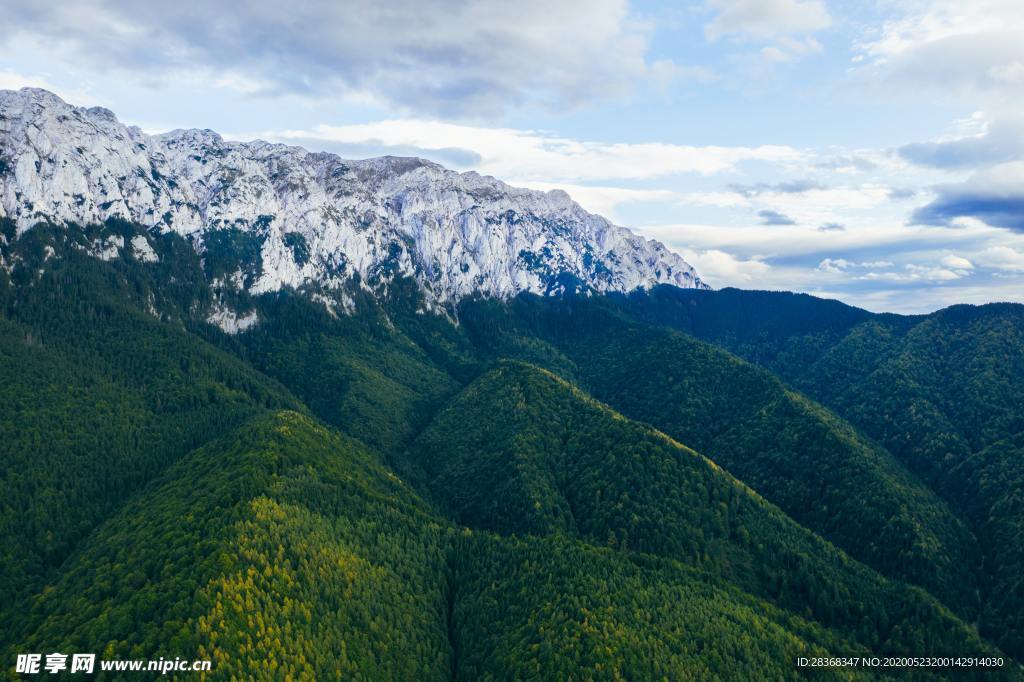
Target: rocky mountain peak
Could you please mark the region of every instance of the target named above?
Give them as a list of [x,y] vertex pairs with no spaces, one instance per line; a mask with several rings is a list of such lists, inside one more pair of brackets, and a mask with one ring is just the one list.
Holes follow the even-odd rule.
[[123,124],[107,108],[76,108],[46,90],[0,91],[0,216],[14,220],[20,234],[39,222],[86,224],[119,217],[159,232],[174,231],[189,239],[202,255],[211,244],[246,242],[250,257],[228,281],[257,294],[286,288],[323,290],[348,286],[380,287],[399,275],[415,278],[431,303],[444,304],[475,294],[506,298],[524,291],[547,294],[574,289],[621,292],[666,282],[681,287],[706,287],[689,263],[657,242],[649,241],[584,210],[563,191],[542,192],[517,188],[476,172],[457,173],[425,159],[389,156],[357,161],[277,143],[227,141],[212,130],[178,130],[151,136]]

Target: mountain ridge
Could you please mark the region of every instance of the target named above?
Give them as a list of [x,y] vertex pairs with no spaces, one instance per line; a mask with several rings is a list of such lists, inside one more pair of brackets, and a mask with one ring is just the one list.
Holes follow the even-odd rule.
[[[289,288],[333,292],[342,309],[352,304],[344,289],[354,286],[380,291],[398,275],[412,277],[424,291],[427,305],[445,305],[477,293],[505,299],[522,292],[554,294],[570,291],[625,292],[664,283],[693,288],[708,287],[690,265],[657,241],[649,241],[582,209],[563,191],[542,192],[517,188],[476,172],[458,173],[423,159],[387,156],[358,161],[282,144],[228,141],[212,130],[177,130],[153,136],[123,124],[108,109],[73,107],[49,91],[28,88],[0,92],[0,216],[14,220],[19,236],[38,222],[90,224],[117,217],[163,233],[172,231],[187,238],[204,257],[245,254],[248,258],[234,258],[220,280],[221,287],[257,294]],[[91,251],[103,258],[118,258],[125,244],[100,242]]]

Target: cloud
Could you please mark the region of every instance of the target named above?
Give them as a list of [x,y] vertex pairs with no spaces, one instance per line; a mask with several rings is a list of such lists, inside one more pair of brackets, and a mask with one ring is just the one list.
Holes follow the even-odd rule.
[[844,259],[840,258],[838,259],[826,258],[820,262],[817,269],[826,272],[836,273],[841,272],[850,267],[850,263]]
[[787,37],[781,37],[776,44],[761,48],[760,55],[764,61],[778,64],[791,62],[810,54],[823,52],[823,47],[813,36],[800,40]]
[[700,250],[721,249],[742,257],[757,255],[803,263],[813,271],[823,258],[839,253],[849,260],[862,262],[887,261],[921,262],[926,259],[938,260],[943,255],[950,253],[962,254],[978,264],[977,252],[989,246],[1003,246],[1024,247],[1024,237],[975,222],[955,231],[946,227],[908,225],[904,219],[872,219],[848,225],[845,231],[823,232],[800,225],[784,226],[768,229],[745,220],[733,224],[691,223],[646,224],[637,227],[646,235],[668,244]]
[[910,218],[914,224],[953,226],[959,218],[974,218],[994,227],[1006,228],[1018,232],[1024,232],[1024,162],[1018,161],[998,165],[976,173],[964,182],[937,186],[935,190],[938,195],[934,201],[915,210]]
[[943,169],[972,168],[979,166],[1018,160],[1024,157],[1024,125],[1019,121],[1002,121],[995,124],[980,134],[945,140],[909,144],[899,148],[898,152],[901,157],[915,164]]
[[943,266],[954,269],[966,271],[975,269],[973,263],[969,260],[960,256],[951,254],[942,258],[940,262]]
[[69,90],[58,86],[51,82],[47,77],[39,75],[24,75],[9,69],[0,70],[0,90],[16,90],[26,87],[42,88],[53,92],[65,100],[74,102],[80,106],[96,106],[106,104],[102,100],[95,98],[87,89],[81,88]]
[[[888,200],[889,185],[869,183],[857,185],[828,187],[805,179],[786,182],[727,185],[731,191],[709,191],[685,192],[680,195],[680,204],[690,207],[699,206],[756,213],[761,210],[783,215],[800,225],[830,225],[836,232],[835,225],[847,227],[861,223],[866,219],[877,220],[880,210],[893,212]],[[783,170],[790,170],[797,164],[788,164]]]
[[[418,119],[399,119],[345,126],[318,126],[310,130],[262,132],[257,135],[266,139],[318,147],[344,145],[385,150],[396,148],[435,149],[457,149],[474,163],[456,168],[471,168],[510,182],[572,182],[617,179],[646,179],[681,173],[708,175],[733,170],[739,164],[749,161],[780,163],[796,162],[805,158],[805,153],[792,147],[768,145],[753,147],[694,146],[660,143],[614,143],[577,140],[542,131],[464,125]],[[247,133],[230,135],[235,139],[253,137]]]
[[906,3],[907,12],[885,22],[881,28],[860,42],[857,60],[862,64],[861,73],[877,78],[886,85],[899,85],[906,93],[917,94],[924,88],[948,95],[985,94],[1000,99],[1019,97],[1013,88],[1024,83],[1024,43],[1019,39],[1024,26],[1024,6],[1016,0],[975,0],[971,2],[956,0],[931,0],[926,2]]
[[682,76],[697,79],[712,77],[709,71],[678,69],[669,61],[647,60],[650,26],[631,18],[627,0],[567,0],[555,3],[538,0],[452,3],[441,0],[394,0],[390,2],[314,0],[297,3],[257,0],[233,4],[228,12],[221,4],[197,0],[140,3],[129,0],[83,0],[71,3],[10,0],[4,4],[4,42],[27,41],[71,62],[87,63],[111,73],[130,71],[151,82],[170,77],[201,77],[245,93],[285,92],[316,96],[355,94],[401,109],[450,116],[491,115],[531,102],[562,108],[629,91],[634,83]]
[[818,0],[710,0],[709,7],[717,12],[715,18],[705,26],[705,36],[712,41],[728,35],[746,36],[763,39],[788,34],[808,32],[826,28],[831,24],[831,19],[823,3]]
[[959,279],[970,274],[969,270],[960,269],[956,270],[942,267],[924,266],[913,264],[909,264],[905,266],[907,271],[907,278],[912,280],[923,279],[933,281],[949,281]]
[[513,184],[542,191],[561,190],[566,192],[587,211],[615,220],[617,219],[617,207],[626,204],[668,202],[675,202],[679,196],[675,191],[656,189],[641,189],[547,182],[521,181]]
[[816,292],[816,296],[825,294],[829,297],[839,298],[854,305],[877,312],[894,312],[908,314],[928,313],[951,305],[964,303],[983,304],[998,300],[1024,302],[1024,294],[1018,283],[1000,286],[993,283],[975,286],[968,286],[943,282],[935,284],[927,282],[901,283],[895,287],[862,291],[851,291],[840,294],[833,292]]
[[824,232],[828,232],[843,231],[847,228],[842,223],[834,222],[829,222],[819,225],[818,230]]
[[745,286],[756,285],[763,286],[763,282],[773,268],[758,257],[746,259],[739,258],[732,254],[718,249],[698,250],[679,249],[682,256],[698,270],[706,281],[711,282],[718,286]]
[[843,258],[825,258],[819,264],[817,269],[823,272],[836,273],[843,272],[852,269],[876,269],[892,267],[894,262],[881,260],[877,261],[853,262],[847,260]]
[[[817,270],[824,273],[835,274],[854,273],[850,271],[862,271],[855,275],[856,279],[866,281],[911,282],[927,281],[932,282],[948,282],[968,277],[974,273],[975,265],[969,259],[953,254],[947,254],[940,259],[938,265],[932,264],[906,263],[898,270],[894,270],[895,264],[889,260],[881,260],[856,262],[841,258],[825,258],[817,265]],[[994,249],[987,250],[992,260],[1013,264],[1019,255],[1019,265],[1024,269],[1024,255],[1004,247],[1000,250]]]
[[766,183],[746,184],[729,184],[729,189],[746,197],[756,196],[765,193],[797,194],[817,189],[826,189],[819,182],[809,179],[800,179],[791,181],[784,181],[773,184]]
[[[873,269],[855,278],[862,281],[911,283],[916,282],[947,282],[957,280],[968,276],[972,273],[968,270],[957,270],[941,267],[913,264],[906,264],[902,271],[895,270],[881,271]],[[829,269],[818,267],[827,272],[845,272],[847,268]],[[873,264],[866,263],[864,264],[851,264],[852,267],[869,266]],[[880,267],[893,266],[891,262],[883,262]]]
[[903,200],[915,197],[917,194],[917,190],[910,188],[894,188],[889,189],[888,196],[889,198],[895,200]]
[[[722,252],[710,264],[719,270],[714,278],[708,278],[714,286],[736,286],[748,288],[793,290],[841,300],[873,310],[920,313],[963,302],[983,303],[995,300],[1024,300],[1024,236],[972,222],[957,230],[940,227],[907,225],[906,221],[895,218],[851,222],[845,231],[823,232],[803,226],[782,226],[770,229],[744,222],[731,225],[699,223],[649,225],[639,228],[643,235],[660,240],[694,263],[704,252]],[[707,266],[699,264],[703,275]]]
[[808,33],[831,26],[831,19],[822,0],[708,0],[706,8],[715,14],[712,20],[704,26],[705,39],[713,43],[725,37],[733,44],[763,43],[760,49],[739,55],[736,60],[745,72],[742,87],[755,90],[780,65],[795,62],[811,54],[822,53],[824,49],[820,42]]
[[761,224],[773,226],[787,226],[796,224],[794,220],[785,214],[772,210],[767,209],[759,210],[757,214],[761,219]]
[[1000,270],[1016,272],[1024,272],[1024,251],[1019,251],[1013,248],[1006,246],[991,246],[976,254],[975,259],[979,264],[989,268]]
[[837,154],[820,161],[815,162],[814,167],[826,170],[830,170],[838,172],[869,172],[873,171],[878,167],[878,163],[859,153],[853,153],[851,154]]

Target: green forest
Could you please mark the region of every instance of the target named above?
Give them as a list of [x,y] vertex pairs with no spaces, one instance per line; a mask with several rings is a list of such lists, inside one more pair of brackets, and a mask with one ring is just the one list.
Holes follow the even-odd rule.
[[[559,680],[1024,679],[1024,305],[958,306],[925,316],[876,315],[831,301],[787,293],[658,289],[623,295],[467,299],[450,309],[427,309],[415,283],[395,278],[382,298],[356,287],[344,292],[290,290],[256,297],[217,288],[216,279],[245,261],[250,245],[227,231],[203,259],[181,238],[118,221],[67,229],[41,225],[13,240],[13,225],[0,219],[0,257],[18,267],[0,269],[0,649],[10,680],[18,652],[95,652],[102,658],[210,658],[209,680]],[[833,656],[987,656],[1003,660],[999,668],[804,668],[797,659]],[[144,263],[128,255],[106,262],[86,255],[81,245],[112,235],[146,237],[160,258]],[[256,325],[228,335],[207,320],[215,306],[254,313]]]

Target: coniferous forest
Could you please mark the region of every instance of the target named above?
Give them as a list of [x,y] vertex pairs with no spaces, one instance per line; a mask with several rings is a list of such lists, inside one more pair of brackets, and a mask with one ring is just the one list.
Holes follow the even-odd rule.
[[[957,306],[924,316],[879,315],[802,294],[660,288],[627,294],[465,299],[453,309],[427,309],[415,284],[395,277],[382,298],[355,287],[349,310],[323,304],[323,292],[225,293],[210,285],[248,246],[224,238],[201,259],[183,238],[112,221],[84,227],[37,226],[16,239],[0,239],[0,254],[19,267],[0,270],[0,642],[8,676],[21,651],[93,651],[107,658],[209,658],[208,679],[581,680],[1024,679],[1024,305]],[[1000,667],[801,668],[797,660],[839,656],[1001,658]],[[81,247],[98,239],[141,235],[150,241],[159,259],[94,259]],[[259,323],[230,335],[206,320],[213,303],[255,312]]]

